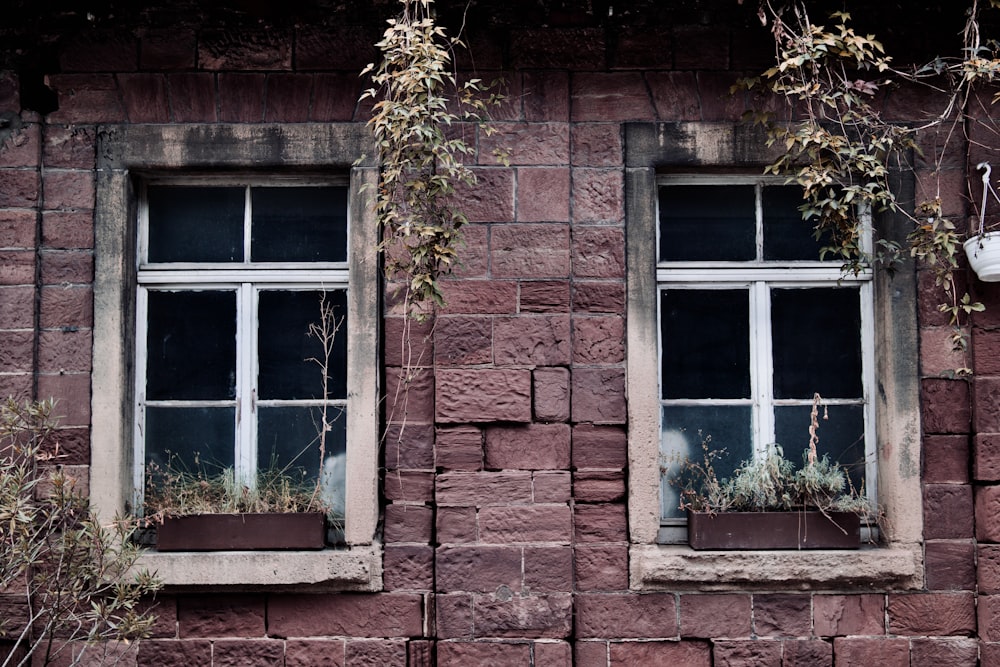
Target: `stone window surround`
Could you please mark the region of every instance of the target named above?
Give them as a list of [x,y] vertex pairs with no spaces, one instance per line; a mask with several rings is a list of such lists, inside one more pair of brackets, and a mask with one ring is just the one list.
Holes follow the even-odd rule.
[[[876,373],[878,387],[876,421],[879,502],[887,516],[882,545],[853,551],[695,551],[686,546],[658,544],[660,479],[659,464],[660,415],[657,393],[656,222],[656,173],[759,172],[775,156],[761,129],[742,124],[680,122],[676,123],[628,123],[624,125],[627,251],[627,363],[630,565],[630,587],[635,590],[742,590],[915,589],[923,586],[919,379],[917,365],[916,274],[911,262],[893,273],[875,272]],[[893,238],[906,236],[899,219],[882,215],[876,222],[883,234]],[[898,184],[901,201],[912,200],[912,183],[900,178]]]
[[347,355],[371,366],[352,373],[349,387],[348,448],[345,539],[349,547],[311,552],[239,552],[169,553],[146,552],[137,566],[157,571],[167,586],[287,589],[308,585],[312,589],[374,591],[382,589],[382,546],[374,539],[378,519],[377,430],[378,387],[377,338],[379,308],[377,258],[371,207],[366,205],[361,188],[376,185],[375,153],[370,134],[360,124],[232,125],[104,125],[98,131],[97,198],[95,220],[94,339],[92,383],[91,502],[105,521],[126,511],[132,488],[132,362],[134,355],[135,233],[135,177],[147,173],[251,170],[350,173],[349,213],[351,217],[349,319],[353,324]]

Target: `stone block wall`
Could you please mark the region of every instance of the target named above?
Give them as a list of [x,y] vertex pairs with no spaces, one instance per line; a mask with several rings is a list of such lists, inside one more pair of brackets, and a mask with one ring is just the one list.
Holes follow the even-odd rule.
[[[472,51],[481,67],[506,78],[509,95],[490,138],[469,127],[479,185],[461,194],[469,220],[460,265],[444,285],[447,305],[428,323],[406,322],[389,284],[382,333],[385,394],[381,489],[384,590],[378,593],[168,591],[159,597],[155,637],[139,644],[137,665],[568,665],[799,666],[1000,664],[1000,309],[1000,289],[968,280],[988,309],[972,319],[968,352],[954,352],[930,275],[922,275],[920,308],[923,448],[925,591],[636,591],[629,589],[625,280],[623,121],[736,121],[755,100],[727,93],[734,78],[767,66],[770,55],[767,32],[682,25],[616,32],[587,27],[472,29]],[[79,36],[60,45],[59,70],[47,76],[59,108],[43,116],[25,110],[0,151],[0,394],[57,399],[64,429],[63,460],[85,478],[89,447],[96,125],[112,123],[236,123],[365,122],[369,107],[357,101],[364,83],[357,73],[372,58],[377,26],[301,27],[275,31],[133,30]],[[947,212],[965,216],[966,164],[962,155],[946,160]],[[20,111],[17,75],[0,73],[0,111]],[[909,91],[895,91],[885,98],[886,113],[904,119],[916,102]],[[500,145],[510,150],[510,167],[495,164],[491,151]],[[959,365],[973,368],[972,379],[941,375]]]

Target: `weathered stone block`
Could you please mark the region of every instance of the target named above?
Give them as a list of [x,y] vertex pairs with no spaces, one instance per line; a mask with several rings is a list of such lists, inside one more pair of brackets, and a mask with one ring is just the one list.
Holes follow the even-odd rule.
[[796,637],[809,636],[811,632],[811,596],[800,594],[755,594],[753,598],[754,618],[754,634],[762,637]]
[[695,73],[690,71],[664,71],[662,72],[649,72],[645,76],[652,92],[652,97],[658,118],[664,121],[696,121],[701,120],[701,113],[697,81]]
[[571,99],[571,117],[574,122],[599,121],[648,120],[655,119],[655,112],[641,73],[623,72],[621,73],[584,73],[574,77]]
[[429,507],[417,505],[397,504],[390,504],[385,507],[385,524],[384,533],[386,543],[412,542],[417,543],[428,543],[432,540],[433,531],[434,511]]
[[268,75],[266,82],[266,107],[264,116],[266,122],[303,122],[308,120],[310,100],[313,88],[313,74],[276,73]]
[[595,317],[574,317],[573,322],[573,364],[610,364],[625,361],[625,343],[624,318],[616,316],[610,317],[599,316]]
[[510,165],[563,165],[569,162],[570,149],[569,136],[569,126],[564,123],[494,123],[493,128],[497,131],[491,136],[480,137],[479,158],[480,164],[495,165],[494,151],[502,149],[507,153]]
[[483,466],[483,434],[479,428],[471,427],[438,428],[435,447],[435,464],[446,469],[472,471],[481,470]]
[[680,635],[685,638],[740,637],[749,637],[751,633],[751,595],[723,594],[689,594],[680,596]]
[[15,251],[0,251],[0,285],[19,285],[32,284],[34,279],[35,253],[30,250],[19,250]]
[[900,635],[937,635],[941,636],[970,634],[975,631],[976,624],[975,611],[975,599],[972,592],[958,592],[954,593],[936,593],[890,594],[888,605],[889,633]]
[[140,67],[144,70],[178,70],[195,68],[197,51],[197,39],[194,31],[176,27],[170,29],[158,30],[154,29],[145,31],[141,37],[140,60]]
[[345,641],[341,639],[290,639],[285,642],[285,667],[343,667],[345,659]]
[[458,638],[469,639],[474,638],[473,611],[473,598],[471,593],[455,593],[451,594],[439,594],[435,596],[435,616],[438,640],[454,639]]
[[616,469],[625,467],[627,454],[627,435],[621,427],[609,426],[584,425],[574,425],[572,435],[573,440],[572,461],[574,468],[609,468]]
[[625,287],[623,282],[576,281],[574,285],[573,298],[573,312],[606,313],[613,313],[623,315],[625,311]]
[[433,422],[435,409],[434,374],[427,368],[390,368],[385,370],[386,392],[386,421],[390,423],[423,423],[428,424]]
[[518,222],[569,222],[570,180],[569,168],[557,167],[523,167],[517,169],[516,218]]
[[477,181],[475,186],[456,185],[456,199],[461,202],[461,209],[470,222],[502,223],[514,221],[515,200],[514,171],[505,169],[484,169],[475,169]]
[[48,285],[71,283],[90,283],[93,279],[93,252],[89,250],[46,250],[41,253],[41,273],[43,284]]
[[480,637],[522,637],[536,639],[548,638],[563,639],[571,634],[573,622],[573,610],[572,597],[569,593],[532,596],[522,596],[499,593],[495,595],[474,595],[475,615],[475,636]]
[[74,37],[59,51],[59,64],[62,72],[124,72],[136,70],[138,61],[137,41],[133,35],[125,31],[114,31],[93,30],[81,32]]
[[[29,286],[1,286],[0,291],[0,329],[24,329],[33,327],[34,290]],[[567,411],[568,409],[568,380],[567,382]]]
[[966,382],[953,380],[926,378],[921,381],[922,397],[921,422],[925,434],[940,433],[952,433],[961,434],[968,433],[971,419],[969,388]]
[[43,213],[42,234],[42,241],[43,247],[54,249],[92,249],[94,244],[93,217],[89,212],[75,212],[47,211]]
[[350,665],[378,665],[382,667],[407,667],[407,649],[405,640],[380,640],[348,640],[345,649],[345,664]]
[[90,391],[91,385],[89,373],[68,373],[57,375],[39,375],[37,379],[38,383],[38,396],[51,397],[57,401],[56,415],[62,427],[90,427]]
[[127,118],[131,123],[167,123],[170,119],[169,99],[166,76],[159,74],[147,74],[127,74],[119,75],[118,79]]
[[883,595],[869,594],[857,595],[817,595],[813,597],[814,630],[816,636],[825,637],[848,635],[883,635],[885,631],[885,599]]
[[904,638],[860,637],[839,637],[834,640],[834,654],[836,658],[837,664],[852,665],[880,665],[880,667],[909,667],[909,641]]
[[533,406],[535,419],[542,422],[564,422],[568,420],[570,415],[570,396],[569,391],[570,371],[565,368],[538,368],[533,371]]
[[713,642],[713,664],[717,667],[782,667],[782,642],[773,640],[759,640],[741,641],[724,640]]
[[93,209],[95,204],[95,185],[93,172],[80,170],[68,171],[47,171],[43,182],[44,206],[46,210],[77,209]]
[[457,258],[450,273],[444,278],[459,278],[463,279],[476,278],[486,278],[489,273],[489,225],[485,224],[472,223],[463,226],[460,233],[461,237]]
[[983,329],[973,326],[971,336],[971,347],[974,356],[973,369],[977,376],[993,376],[1000,375],[1000,331],[993,329]]
[[574,278],[624,278],[625,265],[624,254],[624,232],[618,227],[576,227],[573,232],[572,267]]
[[434,361],[438,366],[461,365],[476,365],[493,363],[492,337],[493,329],[493,319],[488,317],[458,316],[438,317],[434,332]]
[[33,347],[34,337],[32,331],[0,331],[0,373],[29,372],[33,370]]
[[501,365],[527,365],[552,366],[569,365],[571,355],[570,320],[569,315],[523,315],[518,317],[502,318],[495,318],[493,334],[493,350],[495,364]]
[[559,121],[564,122],[569,120],[570,105],[569,86],[569,76],[566,71],[524,71],[522,75],[522,95],[521,99],[524,119],[528,121]]
[[[93,325],[93,292],[90,286],[79,286],[46,286],[41,289],[41,296],[40,321],[42,327],[62,327],[66,326],[89,327]],[[2,261],[2,253],[0,253],[0,261]]]
[[228,594],[215,596],[179,597],[177,601],[178,625],[178,633],[181,638],[204,637],[264,637],[266,633],[265,626],[265,598],[261,595]]
[[976,377],[974,381],[973,408],[973,418],[974,428],[977,433],[1000,433],[1000,378],[992,378]]
[[219,667],[235,667],[241,665],[251,665],[284,667],[284,642],[277,640],[269,640],[221,639],[213,642],[212,657],[212,665]]
[[387,471],[384,483],[384,494],[385,500],[410,503],[427,503],[432,501],[434,496],[434,472],[403,470]]
[[[42,372],[87,372],[91,371],[92,336],[90,330],[47,330],[39,332],[38,353],[38,370]],[[7,350],[0,350],[0,368],[3,367]],[[4,339],[8,335],[0,331],[0,340]],[[0,342],[0,348],[4,347]]]
[[436,520],[437,540],[440,544],[469,543],[478,541],[477,513],[474,507],[438,507],[436,513]]
[[573,527],[570,508],[566,505],[541,505],[521,506],[491,506],[482,508],[479,513],[479,532],[481,541],[488,543],[548,542],[560,542],[567,543],[571,540]]
[[928,590],[973,590],[976,583],[975,543],[971,540],[930,540],[925,543],[925,570]]
[[977,575],[978,589],[981,594],[993,594],[1000,593],[1000,545],[978,544]]
[[495,369],[455,370],[441,369],[436,373],[435,401],[436,415],[438,423],[485,422],[497,421],[526,422],[531,421],[531,372],[527,370],[505,370]]
[[210,665],[212,657],[212,642],[206,639],[191,639],[183,640],[161,639],[154,639],[140,642],[138,648],[137,665],[144,667],[182,667],[186,665]]
[[833,667],[833,649],[832,644],[815,638],[814,640],[787,640],[783,642],[783,667]]
[[668,593],[634,594],[606,594],[584,593],[577,596],[575,635],[579,638],[639,638],[643,639],[664,638],[678,638],[675,595]]
[[526,590],[536,593],[573,592],[573,548],[561,546],[550,547],[540,546],[526,546],[524,550],[524,586]]
[[434,550],[432,546],[423,545],[398,545],[388,544],[384,547],[383,570],[384,591],[395,591],[429,590],[433,588],[435,576]]
[[[977,640],[973,638],[948,638],[934,637],[932,638],[915,638],[911,640],[910,655],[910,667],[938,667],[946,665],[951,665],[957,667],[967,665],[971,666],[976,665],[979,657],[979,646]],[[984,661],[982,665],[993,664]]]
[[980,595],[977,600],[978,635],[981,641],[990,642],[1000,642],[1000,596],[994,595]]
[[712,650],[710,642],[696,641],[655,641],[651,642],[611,642],[609,646],[610,666],[615,667],[624,667],[634,665],[674,665],[688,667],[710,667],[712,663]]
[[628,571],[626,565],[628,561],[627,546],[622,544],[581,544],[576,545],[574,549],[577,590],[582,591],[620,591],[628,588]]
[[532,481],[530,472],[455,472],[439,474],[436,478],[436,498],[438,505],[479,506],[498,504],[528,503],[532,502]]
[[443,314],[512,314],[516,312],[518,287],[516,282],[510,281],[442,281],[441,288],[446,304]]
[[498,469],[563,469],[569,467],[570,457],[570,427],[566,424],[528,424],[524,426],[500,427],[487,427],[486,432],[486,467]]
[[0,211],[0,247],[13,248],[35,248],[35,212],[30,210],[11,210],[9,211]]
[[924,502],[924,539],[955,539],[973,537],[973,495],[971,486],[959,484],[925,484],[923,492]]
[[625,477],[623,471],[613,470],[590,470],[586,471],[578,471],[573,474],[573,496],[577,501],[590,502],[611,502],[622,500],[625,494]]
[[732,77],[725,72],[697,72],[702,121],[738,121],[749,105],[744,93],[731,94],[730,90],[733,84]]
[[627,411],[625,397],[625,377],[623,369],[615,368],[608,369],[576,368],[572,372],[571,408],[573,421],[580,423],[611,424],[626,422]]
[[955,369],[972,367],[969,350],[956,347],[952,339],[955,332],[954,326],[938,326],[936,327],[921,327],[919,334],[920,356],[920,366],[921,374],[925,376],[932,376],[953,373]]
[[349,121],[354,119],[358,98],[361,91],[361,79],[353,73],[319,73],[315,75],[314,84],[313,100],[310,112],[310,120],[316,122],[328,122]]
[[48,85],[58,94],[58,109],[47,116],[46,120],[51,123],[79,124],[113,122],[121,122],[125,118],[114,76],[110,74],[60,74],[48,76]]
[[[587,70],[603,67],[605,62],[605,40],[603,31],[595,29],[581,28],[550,28],[542,29],[531,28],[512,31],[510,53],[514,55],[514,63],[517,68],[534,69],[574,69]],[[525,83],[525,93],[530,94],[532,90]]]
[[390,469],[429,469],[434,467],[434,425],[414,422],[405,424],[395,423],[387,425],[384,442],[386,467]]
[[925,436],[923,444],[924,459],[923,464],[923,480],[928,483],[948,483],[967,484],[969,480],[970,456],[969,440],[967,436],[960,435]]
[[520,667],[531,663],[531,644],[526,642],[496,642],[442,641],[437,644],[437,664],[441,667],[464,667],[470,665],[489,665],[499,667]]
[[570,233],[568,224],[512,224],[494,226],[491,233],[490,244],[490,253],[492,276],[499,278],[567,278],[570,271]]
[[580,504],[575,507],[574,515],[575,535],[578,542],[620,542],[627,540],[625,509],[623,505],[615,504],[600,504],[588,505]]
[[538,503],[568,503],[571,498],[571,474],[567,471],[537,471],[532,473],[532,480],[533,502]]
[[291,70],[291,35],[282,30],[273,28],[268,30],[224,31],[202,31],[199,36],[198,62],[200,67],[207,70]]
[[215,76],[208,73],[178,73],[168,75],[168,87],[170,94],[170,104],[174,122],[217,122],[215,84]]
[[529,313],[557,313],[568,312],[570,303],[570,285],[568,281],[525,281],[520,284],[520,293],[519,298],[520,312]]
[[624,182],[621,170],[574,169],[572,187],[573,217],[574,223],[601,223],[620,224],[624,219]]
[[982,542],[1000,542],[1000,486],[977,486],[975,492],[975,512],[976,538]]
[[359,594],[277,594],[270,596],[268,603],[268,635],[276,637],[332,636],[363,637],[377,637],[392,636],[405,637],[421,635],[423,620],[422,614],[423,600],[422,595],[409,593],[386,593],[377,595]]
[[4,181],[4,187],[0,192],[0,208],[33,208],[38,201],[40,184],[37,170],[3,169],[0,174]]
[[505,586],[512,591],[520,592],[522,582],[522,547],[476,545],[474,546],[462,546],[440,547],[436,550],[436,580],[437,590],[441,592],[451,592],[460,591],[490,593],[495,592],[500,586]]
[[263,121],[264,117],[265,83],[265,75],[256,73],[239,73],[227,72],[219,74],[217,78],[218,86],[219,110],[220,121],[227,122],[258,123]]
[[596,123],[591,124],[583,123],[575,123],[572,127],[571,164],[575,167],[609,167],[622,165],[623,160],[622,142],[620,126],[614,124]]

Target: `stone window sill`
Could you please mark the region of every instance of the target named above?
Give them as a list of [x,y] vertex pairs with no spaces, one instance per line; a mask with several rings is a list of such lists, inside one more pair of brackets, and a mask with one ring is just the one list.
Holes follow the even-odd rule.
[[168,588],[220,588],[247,590],[262,589],[272,590],[291,589],[307,586],[312,590],[328,590],[374,592],[382,589],[382,549],[379,543],[345,549],[313,551],[231,551],[162,553],[150,550],[142,555],[135,568],[154,571]]
[[782,551],[696,551],[684,545],[633,545],[630,549],[630,587],[634,590],[829,590],[886,588],[897,590],[922,587],[922,559],[920,546],[895,544],[888,547],[866,547],[856,551],[826,550]]

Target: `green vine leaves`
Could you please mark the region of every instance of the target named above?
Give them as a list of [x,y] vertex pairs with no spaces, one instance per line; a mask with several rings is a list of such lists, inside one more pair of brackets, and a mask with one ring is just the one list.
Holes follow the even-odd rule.
[[[821,254],[843,260],[845,271],[857,272],[873,262],[891,265],[906,252],[933,271],[937,286],[943,290],[945,302],[938,306],[955,328],[954,345],[962,350],[966,343],[962,325],[970,313],[984,309],[967,294],[958,295],[955,277],[963,234],[944,213],[940,193],[940,167],[951,142],[961,141],[977,85],[1000,79],[1000,65],[995,42],[982,43],[979,32],[979,3],[974,0],[966,15],[962,55],[953,58],[937,57],[933,62],[905,71],[897,69],[876,36],[857,33],[851,26],[849,13],[833,13],[830,27],[813,23],[802,0],[777,6],[762,0],[759,13],[762,22],[770,22],[776,50],[776,64],[758,77],[742,80],[734,89],[760,90],[784,100],[796,120],[778,122],[772,112],[749,112],[750,120],[767,125],[770,144],[781,147],[780,156],[766,168],[767,173],[784,175],[804,189],[803,218],[813,224],[816,237],[825,243]],[[938,126],[944,127],[945,146],[926,159],[935,165],[934,175],[938,180],[937,195],[918,204],[912,212],[900,207],[890,183],[892,171],[911,169],[906,156],[921,149],[916,142],[920,132]],[[881,90],[900,83],[927,85],[945,105],[921,125],[903,125],[883,120],[876,101]],[[905,248],[889,239],[877,239],[870,250],[863,245],[866,213],[876,214],[887,211],[904,214],[912,223]],[[1000,8],[1000,0],[988,0],[990,7]]]
[[375,103],[369,125],[375,136],[381,171],[375,202],[376,218],[383,234],[379,249],[384,253],[387,280],[406,280],[404,301],[407,313],[421,318],[424,303],[443,305],[444,299],[438,279],[449,272],[456,263],[461,228],[468,220],[455,201],[456,187],[476,185],[476,175],[464,162],[474,155],[474,134],[477,128],[489,136],[496,130],[486,122],[489,107],[500,103],[504,97],[480,79],[473,78],[460,82],[453,68],[452,49],[463,45],[457,38],[449,38],[435,20],[431,0],[400,0],[402,7],[399,17],[391,19],[381,41],[376,44],[382,55],[381,63],[368,65],[361,74],[370,74],[375,86],[363,92],[361,99],[371,98]]

